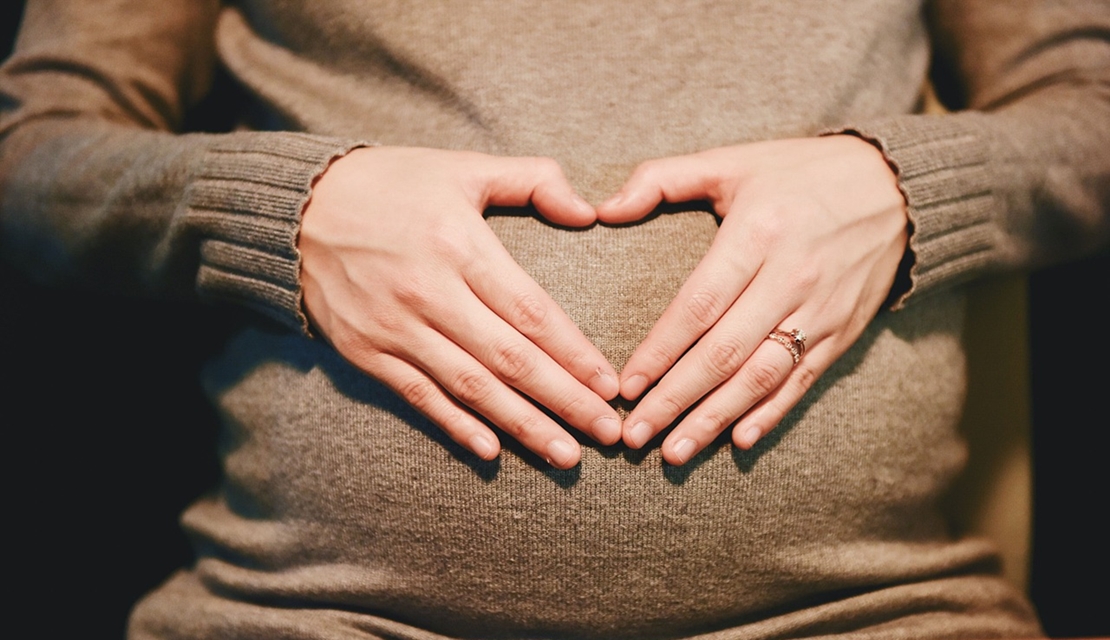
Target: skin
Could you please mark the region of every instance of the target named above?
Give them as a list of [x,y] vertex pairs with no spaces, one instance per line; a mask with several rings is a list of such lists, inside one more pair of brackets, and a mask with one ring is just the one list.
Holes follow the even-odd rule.
[[[664,460],[683,465],[731,425],[734,445],[746,449],[777,425],[824,371],[856,341],[888,295],[907,243],[907,210],[894,173],[876,148],[852,135],[753,143],[646,162],[636,169],[619,192],[596,210],[576,195],[554,160],[538,158],[501,158],[476,153],[404,148],[359,149],[334,162],[317,183],[304,213],[299,243],[305,306],[312,324],[352,364],[385,383],[468,450],[489,461],[499,454],[500,443],[478,414],[558,468],[574,467],[582,453],[574,439],[523,396],[535,400],[598,442],[639,448],[694,406],[662,443]],[[481,217],[485,207],[533,205],[548,220],[565,226],[631,222],[643,218],[662,202],[710,201],[722,221],[713,245],[619,375],[558,306],[511,258]],[[775,329],[805,329],[807,352],[796,367],[789,351],[766,336]],[[641,400],[622,424],[606,401],[617,396]]]
[[595,209],[576,195],[555,161],[538,158],[502,158],[475,153],[406,148],[358,149],[334,162],[316,184],[304,213],[299,241],[305,309],[314,327],[351,363],[386,384],[468,450],[489,461],[501,450],[498,438],[476,413],[558,468],[576,466],[582,453],[576,440],[523,396],[528,396],[602,444],[613,444],[622,437],[619,417],[606,401],[618,395],[618,374],[543,289],[516,264],[481,216],[488,205],[521,206],[532,203],[549,221],[568,226],[584,226],[596,222]]
[[[777,425],[824,371],[858,339],[889,293],[908,240],[906,204],[893,172],[876,147],[852,135],[780,140],[722,148],[686,156],[649,161],[638,167],[617,195],[597,208],[603,222],[622,223],[642,218],[661,202],[708,200],[722,220],[713,245],[621,372],[621,396],[634,400],[657,381],[622,424],[624,443],[638,449],[687,409],[695,407],[664,440],[661,453],[670,464],[683,465],[731,425],[734,445],[746,450]],[[805,330],[807,351],[796,367],[789,350],[766,336],[775,328]]]

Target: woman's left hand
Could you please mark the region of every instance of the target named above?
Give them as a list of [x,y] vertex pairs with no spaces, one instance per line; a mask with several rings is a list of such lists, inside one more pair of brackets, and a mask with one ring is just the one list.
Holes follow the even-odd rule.
[[[696,404],[662,443],[663,456],[670,464],[684,464],[732,424],[734,445],[746,449],[775,427],[828,367],[856,341],[889,294],[907,243],[907,210],[895,176],[878,149],[855,136],[839,135],[817,138],[779,140],[715,149],[691,155],[647,161],[638,167],[617,195],[597,208],[599,220],[611,223],[629,222],[646,216],[661,202],[709,201],[723,221],[710,249],[621,372],[621,396],[633,400],[658,381],[623,422],[623,441],[638,449]],[[770,332],[804,330],[804,351],[796,365],[789,338],[782,343],[769,338]]]

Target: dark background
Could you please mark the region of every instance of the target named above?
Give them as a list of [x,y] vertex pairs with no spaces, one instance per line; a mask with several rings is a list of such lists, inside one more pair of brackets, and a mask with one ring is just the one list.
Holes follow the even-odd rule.
[[[197,386],[199,366],[220,342],[222,311],[193,305],[146,301],[55,290],[35,285],[0,262],[0,360],[6,373],[1,391],[6,511],[8,618],[41,619],[46,637],[120,638],[131,603],[193,557],[176,520],[186,505],[217,482],[218,466],[214,451],[215,417]],[[1110,257],[1105,255],[1035,273],[1030,279],[1035,495],[1031,592],[1050,636],[1110,636],[1110,534],[1102,520],[1110,514],[1106,463],[1108,418],[1106,404],[1110,348],[1101,332],[1110,327],[1110,312],[1106,311]],[[0,3],[0,57],[7,57],[23,2]],[[213,114],[201,110],[196,119],[213,122]]]

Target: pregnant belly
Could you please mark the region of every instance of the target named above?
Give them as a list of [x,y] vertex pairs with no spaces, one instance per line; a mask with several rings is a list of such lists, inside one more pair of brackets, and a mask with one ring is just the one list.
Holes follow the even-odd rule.
[[[321,342],[255,328],[239,334],[206,372],[206,384],[225,420],[223,450],[225,481],[219,494],[194,506],[184,518],[201,554],[197,572],[208,588],[235,599],[365,612],[451,635],[558,634],[604,637],[691,633],[825,599],[829,593],[922,578],[970,560],[949,544],[933,503],[964,458],[954,427],[963,388],[959,299],[938,297],[927,308],[882,316],[777,430],[750,452],[734,451],[725,438],[680,469],[663,464],[654,441],[644,452],[586,444],[580,467],[555,471],[503,438],[507,450],[495,462],[483,462],[461,450],[388,390],[350,367]],[[619,369],[709,245],[717,226],[707,213],[666,214],[636,227],[569,231],[549,228],[529,218],[492,218],[491,224],[520,263],[547,289]]]

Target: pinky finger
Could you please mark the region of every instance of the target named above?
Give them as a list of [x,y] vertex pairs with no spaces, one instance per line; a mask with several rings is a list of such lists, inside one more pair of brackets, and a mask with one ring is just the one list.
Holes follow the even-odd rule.
[[817,379],[833,363],[819,345],[805,354],[799,363],[791,371],[781,385],[745,414],[733,427],[732,438],[734,445],[745,450],[752,448],[758,441],[775,428],[800,401],[813,385]]
[[500,442],[492,430],[461,406],[440,386],[417,367],[393,356],[381,354],[374,374],[403,399],[434,423],[453,440],[482,459],[489,461],[497,457],[500,451]]

